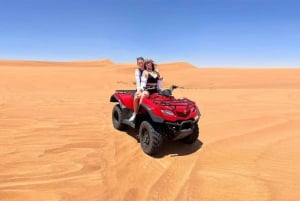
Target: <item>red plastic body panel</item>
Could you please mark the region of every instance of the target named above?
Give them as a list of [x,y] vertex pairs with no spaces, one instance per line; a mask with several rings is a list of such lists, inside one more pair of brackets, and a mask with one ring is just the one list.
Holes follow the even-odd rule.
[[[165,96],[155,93],[146,98],[142,100],[140,109],[140,113],[148,112],[152,112],[152,118],[153,116],[161,118],[165,121],[172,122],[189,120],[193,120],[197,119],[200,114],[199,110],[194,102],[186,98],[175,99],[173,96]],[[113,97],[120,103],[121,107],[126,108],[133,110],[134,92],[120,91],[116,91]]]
[[118,100],[122,107],[129,108],[127,109],[133,110],[133,104],[134,96],[134,92],[120,92],[116,91],[113,96]]
[[[173,96],[169,96],[169,97],[156,94],[152,94],[149,98],[143,99],[142,104],[144,104],[148,106],[151,110],[154,115],[162,118],[166,121],[174,122],[177,121],[182,121],[194,119],[199,115],[198,113],[198,109],[195,103],[192,101],[186,98],[175,99]],[[167,114],[162,111],[170,111],[174,114]]]

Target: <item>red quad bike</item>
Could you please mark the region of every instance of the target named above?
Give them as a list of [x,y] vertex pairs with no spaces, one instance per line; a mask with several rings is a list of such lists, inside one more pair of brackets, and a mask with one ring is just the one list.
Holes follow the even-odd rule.
[[114,94],[110,97],[110,102],[117,102],[112,111],[112,120],[114,128],[125,131],[129,126],[139,130],[138,138],[141,144],[143,151],[147,154],[152,155],[158,152],[164,137],[174,140],[180,140],[184,143],[188,144],[192,144],[198,139],[199,133],[198,121],[201,115],[198,108],[194,102],[186,98],[180,98],[176,99],[172,94],[172,91],[178,87],[173,84],[170,88],[157,93],[152,94],[148,98],[144,98],[139,106],[139,110],[134,122],[128,121],[133,111],[134,90],[116,90]]

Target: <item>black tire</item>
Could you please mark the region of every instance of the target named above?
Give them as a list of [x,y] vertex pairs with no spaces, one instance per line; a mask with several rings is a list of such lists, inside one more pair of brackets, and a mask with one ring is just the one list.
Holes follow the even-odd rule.
[[180,140],[184,143],[187,144],[192,144],[197,141],[197,140],[199,136],[199,129],[198,124],[195,124],[194,129],[192,134]]
[[141,145],[142,148],[145,153],[149,155],[153,155],[153,154],[157,153],[162,143],[163,139],[162,135],[155,130],[151,124],[147,121],[143,121],[140,126],[139,131],[139,138]]
[[119,105],[117,105],[119,104],[115,105],[112,111],[112,121],[114,128],[119,129],[117,130],[121,130],[123,131],[127,129],[127,125],[126,125],[121,122],[123,122],[123,118],[122,111]]

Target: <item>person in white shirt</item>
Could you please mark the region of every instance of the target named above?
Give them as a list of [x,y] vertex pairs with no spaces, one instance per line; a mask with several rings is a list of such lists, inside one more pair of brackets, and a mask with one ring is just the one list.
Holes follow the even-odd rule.
[[137,60],[137,64],[138,68],[135,70],[135,74],[136,90],[137,90],[134,96],[133,107],[134,105],[134,111],[132,115],[129,120],[129,121],[133,121],[134,120],[138,110],[139,103],[142,93],[141,80],[144,69],[145,71],[144,64],[144,58],[142,57],[138,57]]
[[135,77],[136,87],[137,93],[139,93],[141,86],[141,79],[144,69],[145,71],[144,64],[144,58],[142,57],[138,57],[137,60],[137,67],[138,67],[135,71]]

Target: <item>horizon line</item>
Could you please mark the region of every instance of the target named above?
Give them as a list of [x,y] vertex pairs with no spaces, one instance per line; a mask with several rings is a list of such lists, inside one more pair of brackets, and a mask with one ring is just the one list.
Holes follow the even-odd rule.
[[[276,66],[270,65],[259,65],[255,66],[251,65],[252,66],[246,65],[241,65],[237,66],[233,65],[202,65],[198,66],[193,64],[193,63],[186,61],[168,61],[164,62],[157,63],[157,64],[162,65],[170,64],[183,63],[191,65],[196,68],[203,68],[208,69],[206,68],[217,69],[227,69],[225,68],[232,69],[295,69],[300,68],[300,64],[299,66],[283,65]],[[116,62],[112,60],[107,58],[96,59],[92,59],[66,60],[59,60],[35,59],[6,59],[0,58],[0,62],[5,62],[3,61],[10,62],[36,62],[61,63],[66,63],[87,62],[96,62],[107,61],[116,64],[135,64],[135,62]]]

